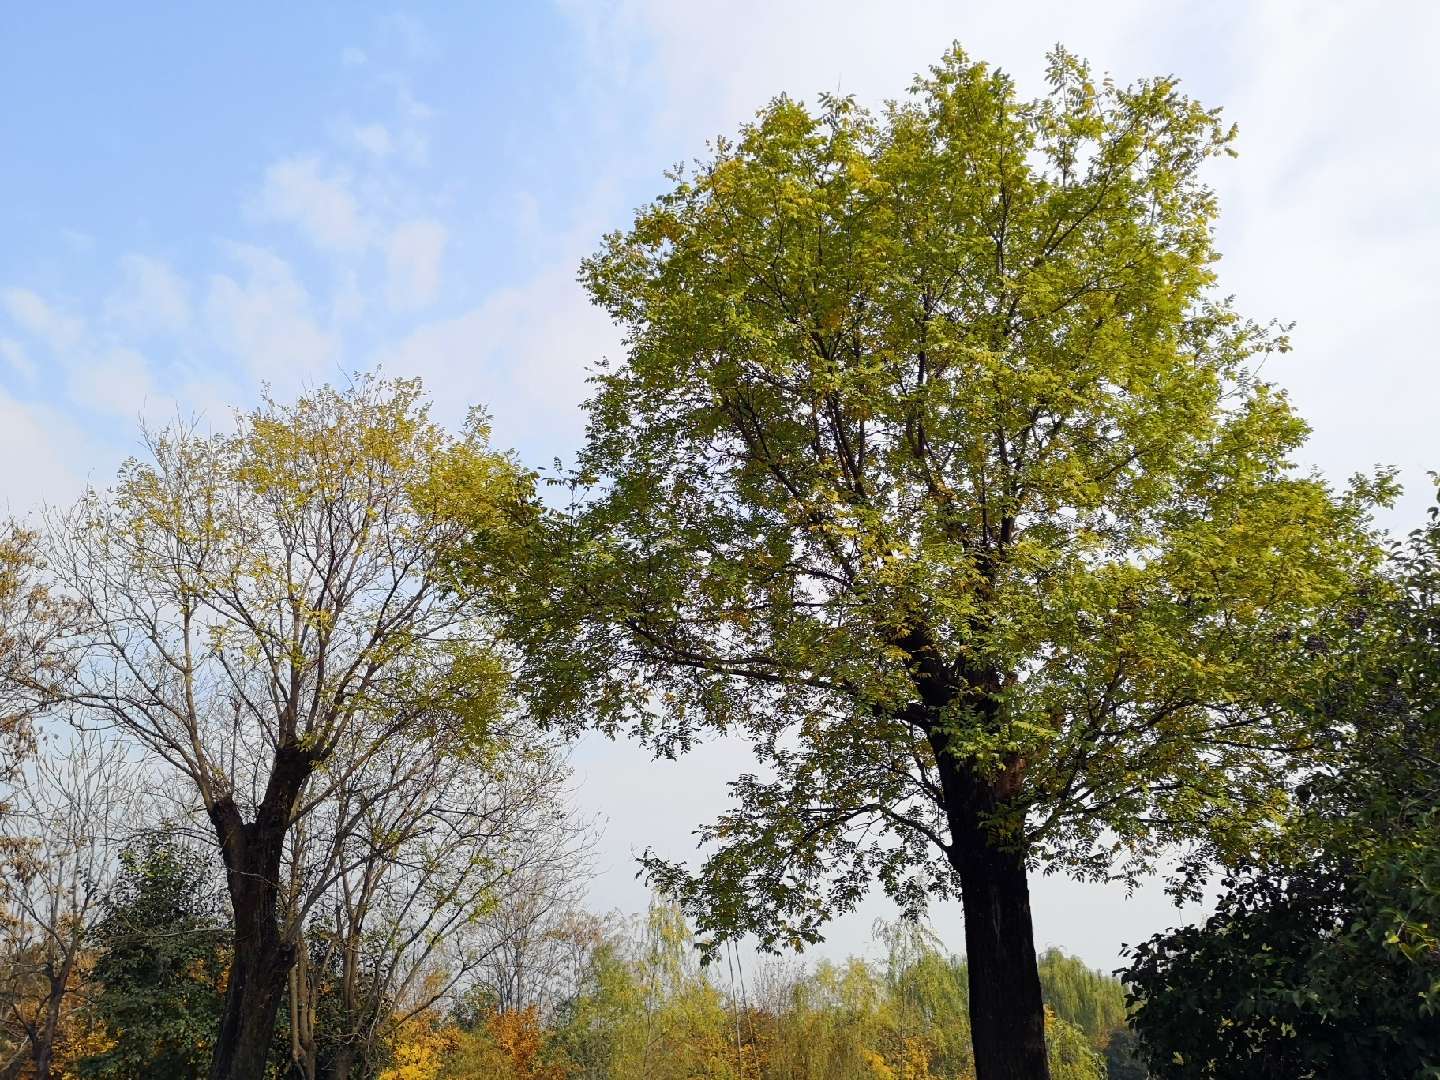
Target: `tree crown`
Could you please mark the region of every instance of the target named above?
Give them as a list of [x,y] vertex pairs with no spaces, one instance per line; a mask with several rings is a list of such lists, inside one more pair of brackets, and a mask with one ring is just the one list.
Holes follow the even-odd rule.
[[[946,868],[918,872],[926,844],[947,845],[937,753],[999,793],[989,820],[1040,860],[1086,874],[1145,865],[1157,840],[1235,835],[1272,813],[1285,792],[1281,756],[1308,743],[1275,704],[1320,672],[1318,626],[1374,562],[1366,507],[1389,492],[1385,476],[1340,497],[1292,464],[1308,429],[1279,390],[1257,377],[1257,360],[1287,347],[1282,329],[1242,319],[1215,291],[1214,195],[1202,177],[1206,160],[1230,152],[1233,130],[1163,77],[1121,87],[1062,51],[1051,56],[1049,94],[1024,102],[1008,78],[956,50],[878,114],[829,96],[817,111],[781,97],[647,208],[583,265],[582,280],[625,330],[626,357],[598,372],[573,512],[556,515],[522,618],[533,707],[557,721],[636,729],[664,754],[687,748],[702,729],[745,732],[770,775],[736,782],[737,808],[705,835],[720,846],[705,870],[712,925],[798,925],[799,940],[815,933],[817,887],[843,908],[874,874],[907,904],[951,885]],[[698,884],[656,863],[661,880],[683,891]]]

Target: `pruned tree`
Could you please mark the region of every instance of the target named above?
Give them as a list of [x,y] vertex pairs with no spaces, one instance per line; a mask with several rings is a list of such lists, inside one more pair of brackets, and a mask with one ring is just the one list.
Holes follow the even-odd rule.
[[[321,388],[288,405],[269,400],[237,418],[234,432],[206,436],[185,425],[146,435],[146,459],[126,462],[112,490],[88,494],[73,510],[51,516],[48,561],[60,588],[81,607],[80,627],[67,641],[74,675],[68,698],[89,722],[112,724],[143,742],[194,789],[223,858],[234,919],[234,958],[211,1070],[212,1080],[259,1080],[301,931],[304,905],[286,905],[285,852],[293,829],[325,806],[392,744],[422,730],[471,731],[477,740],[500,710],[506,676],[472,602],[444,588],[444,566],[462,534],[451,511],[457,499],[481,517],[523,496],[529,479],[508,457],[487,449],[485,425],[476,416],[456,438],[429,420],[418,382],[363,377],[343,389]],[[339,871],[343,842],[335,835],[325,858],[307,865],[307,893],[318,896]]]
[[[1028,890],[1032,869],[1134,879],[1171,842],[1236,847],[1285,803],[1289,760],[1330,740],[1278,702],[1313,685],[1325,670],[1324,625],[1376,562],[1366,508],[1387,491],[1383,478],[1342,496],[1292,465],[1307,429],[1280,391],[1258,379],[1257,361],[1287,346],[1282,332],[1244,320],[1215,292],[1214,197],[1201,170],[1231,149],[1233,130],[1162,77],[1123,87],[1057,51],[1045,97],[1023,101],[1008,77],[954,49],[900,101],[873,115],[847,99],[823,97],[818,111],[781,97],[613,236],[581,270],[592,296],[624,328],[625,355],[598,370],[572,508],[547,515],[526,576],[508,598],[509,630],[527,658],[519,683],[537,717],[567,727],[633,732],[661,756],[697,750],[708,732],[746,735],[761,767],[733,781],[734,808],[701,834],[708,851],[698,872],[650,858],[652,882],[684,900],[705,942],[753,932],[765,948],[803,947],[877,882],[907,910],[957,893],[963,904],[975,1062],[980,1080],[1045,1077],[1047,1059]],[[472,548],[477,574],[498,565],[483,537]]]
[[85,997],[77,992],[84,977],[92,931],[103,913],[103,902],[117,875],[119,849],[143,819],[139,768],[123,743],[106,740],[94,732],[78,732],[67,744],[54,746],[21,769],[14,783],[12,812],[0,819],[0,838],[8,841],[0,879],[0,953],[6,985],[0,993],[7,1009],[0,1025],[25,1051],[31,1074],[39,1080],[52,1078],[57,1036]]

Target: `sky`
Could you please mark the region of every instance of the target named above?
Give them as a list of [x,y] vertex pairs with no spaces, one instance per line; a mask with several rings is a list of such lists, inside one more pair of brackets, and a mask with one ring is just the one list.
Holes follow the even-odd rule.
[[[0,8],[0,508],[21,516],[107,482],[146,424],[193,416],[218,426],[268,384],[279,397],[365,369],[423,377],[439,418],[454,424],[476,403],[494,415],[494,439],[538,466],[571,455],[582,437],[587,368],[621,352],[617,334],[574,283],[578,261],[664,187],[665,168],[704,155],[707,139],[734,131],[774,94],[848,93],[871,105],[898,95],[953,42],[1016,76],[1023,94],[1040,93],[1045,52],[1059,42],[1122,81],[1165,73],[1240,125],[1239,159],[1216,164],[1222,287],[1248,315],[1296,322],[1293,353],[1270,360],[1264,375],[1286,387],[1315,430],[1301,460],[1338,481],[1379,464],[1398,466],[1408,492],[1384,523],[1401,532],[1417,523],[1430,496],[1425,470],[1440,467],[1434,429],[1440,382],[1432,329],[1440,267],[1440,140],[1435,139],[1440,4],[1259,0],[1060,2],[843,2],[619,0],[379,6],[362,3],[119,6],[58,1]],[[631,856],[648,845],[673,858],[692,850],[691,830],[725,805],[724,781],[745,767],[741,748],[707,745],[683,762],[654,764],[633,747],[589,739],[575,750],[578,806],[604,822],[591,905],[635,911],[647,901]],[[1155,886],[1136,895],[1044,877],[1033,885],[1037,941],[1065,947],[1107,971],[1120,963],[1119,948],[1183,918]],[[873,919],[892,914],[878,897],[833,927],[825,954],[864,951]],[[957,911],[937,908],[936,927],[955,949],[962,939]]]

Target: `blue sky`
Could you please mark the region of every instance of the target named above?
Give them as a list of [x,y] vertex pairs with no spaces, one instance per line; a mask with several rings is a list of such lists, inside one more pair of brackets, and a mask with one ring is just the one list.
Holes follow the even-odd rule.
[[[573,283],[577,262],[663,185],[662,170],[738,124],[775,92],[847,91],[870,103],[897,94],[954,39],[1038,91],[1044,51],[1058,40],[1123,79],[1170,71],[1241,125],[1241,159],[1219,165],[1221,281],[1251,315],[1297,320],[1296,352],[1268,367],[1316,427],[1305,461],[1338,478],[1381,462],[1399,465],[1412,491],[1390,522],[1408,528],[1426,501],[1424,469],[1440,467],[1434,430],[1440,386],[1431,326],[1440,271],[1440,146],[1434,138],[1440,6],[1425,0],[1367,6],[1320,0],[1191,3],[883,2],[744,1],[565,3],[389,5],[7,5],[0,13],[0,461],[0,505],[20,514],[104,480],[135,446],[136,425],[199,412],[217,425],[268,381],[281,394],[374,366],[424,377],[447,421],[480,402],[494,413],[496,438],[538,464],[571,453],[580,435],[585,366],[619,344]],[[577,754],[582,805],[609,817],[593,903],[634,909],[645,902],[628,854],[650,842],[671,855],[686,851],[688,831],[723,805],[723,780],[745,761],[733,746],[662,768],[627,747],[588,743]],[[1119,945],[1175,920],[1156,889],[1121,904],[1112,892],[1045,879],[1035,886],[1038,935],[1110,968]],[[834,951],[862,948],[879,902],[836,928]],[[940,930],[959,943],[953,912],[940,912]]]

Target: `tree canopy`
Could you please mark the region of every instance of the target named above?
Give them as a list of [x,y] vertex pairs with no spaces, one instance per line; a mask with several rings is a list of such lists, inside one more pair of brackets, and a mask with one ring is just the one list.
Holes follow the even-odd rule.
[[494,750],[507,704],[507,674],[477,602],[448,588],[447,565],[469,524],[525,501],[530,477],[508,455],[489,449],[487,428],[478,412],[457,436],[431,420],[418,381],[362,376],[343,388],[322,387],[287,404],[269,398],[237,417],[234,431],[205,434],[183,423],[146,436],[147,456],[127,461],[110,491],[92,491],[69,511],[52,515],[45,555],[56,589],[78,609],[62,643],[65,678],[58,691],[82,723],[115,725],[184,777],[203,809],[224,863],[234,916],[234,957],[212,1075],[215,1080],[259,1076],[308,911],[333,887],[352,859],[350,837],[388,794],[421,786],[435,755],[482,760]]

